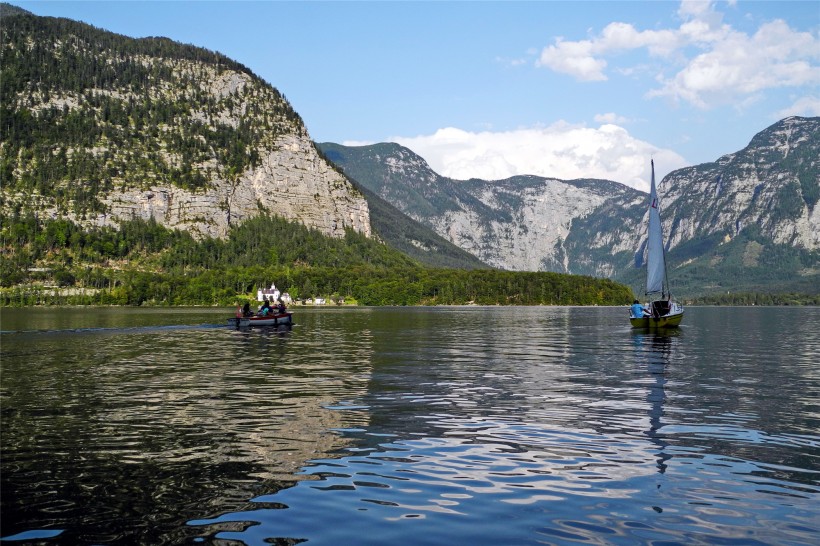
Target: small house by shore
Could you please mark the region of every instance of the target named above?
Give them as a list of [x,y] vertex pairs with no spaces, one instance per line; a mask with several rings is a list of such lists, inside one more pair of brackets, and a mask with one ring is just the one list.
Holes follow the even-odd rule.
[[291,296],[286,292],[282,293],[276,288],[275,283],[272,283],[270,288],[261,288],[257,290],[257,301],[262,302],[266,300],[274,303],[280,299],[286,304],[290,304],[292,301]]

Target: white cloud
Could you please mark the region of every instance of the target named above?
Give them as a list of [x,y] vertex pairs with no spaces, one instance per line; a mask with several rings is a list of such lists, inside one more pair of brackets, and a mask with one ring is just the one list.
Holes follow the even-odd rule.
[[596,114],[593,120],[599,123],[618,124],[624,124],[630,121],[626,118],[611,112],[607,113],[601,114]]
[[808,33],[793,32],[784,21],[775,21],[764,25],[752,36],[737,32],[730,32],[719,42],[713,44],[709,50],[695,57],[672,78],[664,82],[662,88],[650,91],[649,96],[667,96],[685,101],[704,109],[716,104],[736,102],[744,97],[772,88],[820,84],[820,66],[811,64],[813,59],[820,59],[820,41]]
[[[723,22],[723,15],[714,9],[714,2],[681,1],[678,14],[683,21],[678,28],[655,30],[639,30],[629,23],[611,22],[594,38],[572,42],[557,37],[554,44],[544,48],[536,64],[573,76],[580,81],[602,81],[607,79],[607,57],[625,51],[646,49],[650,57],[661,57],[666,61],[655,69],[655,79],[662,85],[647,92],[647,97],[667,97],[677,101],[685,101],[703,110],[721,104],[733,104],[749,96],[769,89],[820,84],[820,38],[812,33],[794,31],[783,20],[775,20],[762,25],[751,35],[736,30]],[[615,67],[619,73],[637,73],[629,68]],[[676,72],[670,78],[663,75],[671,66]],[[697,53],[691,57],[693,47]]]
[[775,119],[780,119],[791,116],[803,116],[807,117],[820,116],[820,97],[816,96],[805,96],[797,99],[788,107],[776,113]]
[[547,66],[553,70],[571,75],[582,81],[599,81],[608,79],[603,72],[607,65],[606,61],[592,57],[593,45],[591,41],[567,42],[558,37],[555,44],[547,47],[542,51],[536,66]]
[[546,127],[526,128],[504,132],[470,132],[455,128],[440,129],[435,134],[412,137],[396,137],[389,139],[407,147],[424,158],[437,173],[455,179],[481,178],[487,180],[500,180],[516,175],[536,175],[567,180],[579,178],[596,178],[613,180],[643,191],[649,191],[650,158],[655,157],[658,181],[669,171],[689,165],[684,159],[672,150],[661,149],[633,137],[622,127],[612,124],[604,124],[597,128],[558,122]]
[[643,48],[647,48],[651,55],[665,57],[677,48],[680,40],[674,31],[668,30],[655,31],[651,30],[643,31],[638,31],[630,24],[615,22],[607,25],[602,32],[600,38],[594,41],[594,50],[600,54]]
[[646,47],[652,56],[667,56],[681,45],[680,39],[674,31],[669,30],[653,31],[639,31],[631,24],[615,22],[606,26],[599,36],[592,40],[566,41],[561,37],[556,38],[554,44],[543,48],[535,66],[544,66],[558,72],[569,74],[581,81],[602,81],[608,79],[604,72],[608,63],[601,57],[606,54]]

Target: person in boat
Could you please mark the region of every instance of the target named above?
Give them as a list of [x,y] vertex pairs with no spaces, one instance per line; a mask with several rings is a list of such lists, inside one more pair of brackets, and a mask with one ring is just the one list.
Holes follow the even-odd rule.
[[281,298],[278,300],[277,311],[280,314],[284,314],[286,311],[286,307],[284,302]]
[[265,298],[261,307],[260,308],[258,315],[261,316],[265,316],[271,313],[272,311],[270,304],[267,298]]
[[639,300],[635,299],[631,307],[631,314],[633,318],[640,318],[648,315],[647,311],[643,305],[639,303]]
[[249,302],[246,302],[242,309],[242,316],[245,317],[249,317],[253,315],[253,312],[251,311]]

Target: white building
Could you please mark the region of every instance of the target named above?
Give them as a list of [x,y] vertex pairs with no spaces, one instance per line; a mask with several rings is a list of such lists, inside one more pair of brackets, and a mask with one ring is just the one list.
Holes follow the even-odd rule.
[[277,301],[280,295],[280,291],[276,287],[274,283],[272,283],[269,289],[260,288],[257,292],[257,300],[261,302],[266,300],[271,301]]
[[270,302],[275,302],[281,299],[286,304],[290,304],[292,300],[288,292],[280,293],[273,282],[270,287],[266,289],[260,288],[257,292],[257,300],[262,303],[266,299]]

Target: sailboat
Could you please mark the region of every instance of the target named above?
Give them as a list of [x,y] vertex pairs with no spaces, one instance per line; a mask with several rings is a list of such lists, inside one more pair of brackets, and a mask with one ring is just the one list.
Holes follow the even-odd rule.
[[[630,322],[633,327],[644,328],[660,328],[677,327],[681,323],[684,312],[682,305],[672,299],[668,281],[659,205],[656,188],[654,168],[654,160],[651,160],[651,187],[649,201],[647,253],[646,263],[647,267],[646,286],[645,294],[650,301],[642,307],[641,316],[636,316],[635,311],[630,311]],[[633,310],[638,308],[633,304]]]

